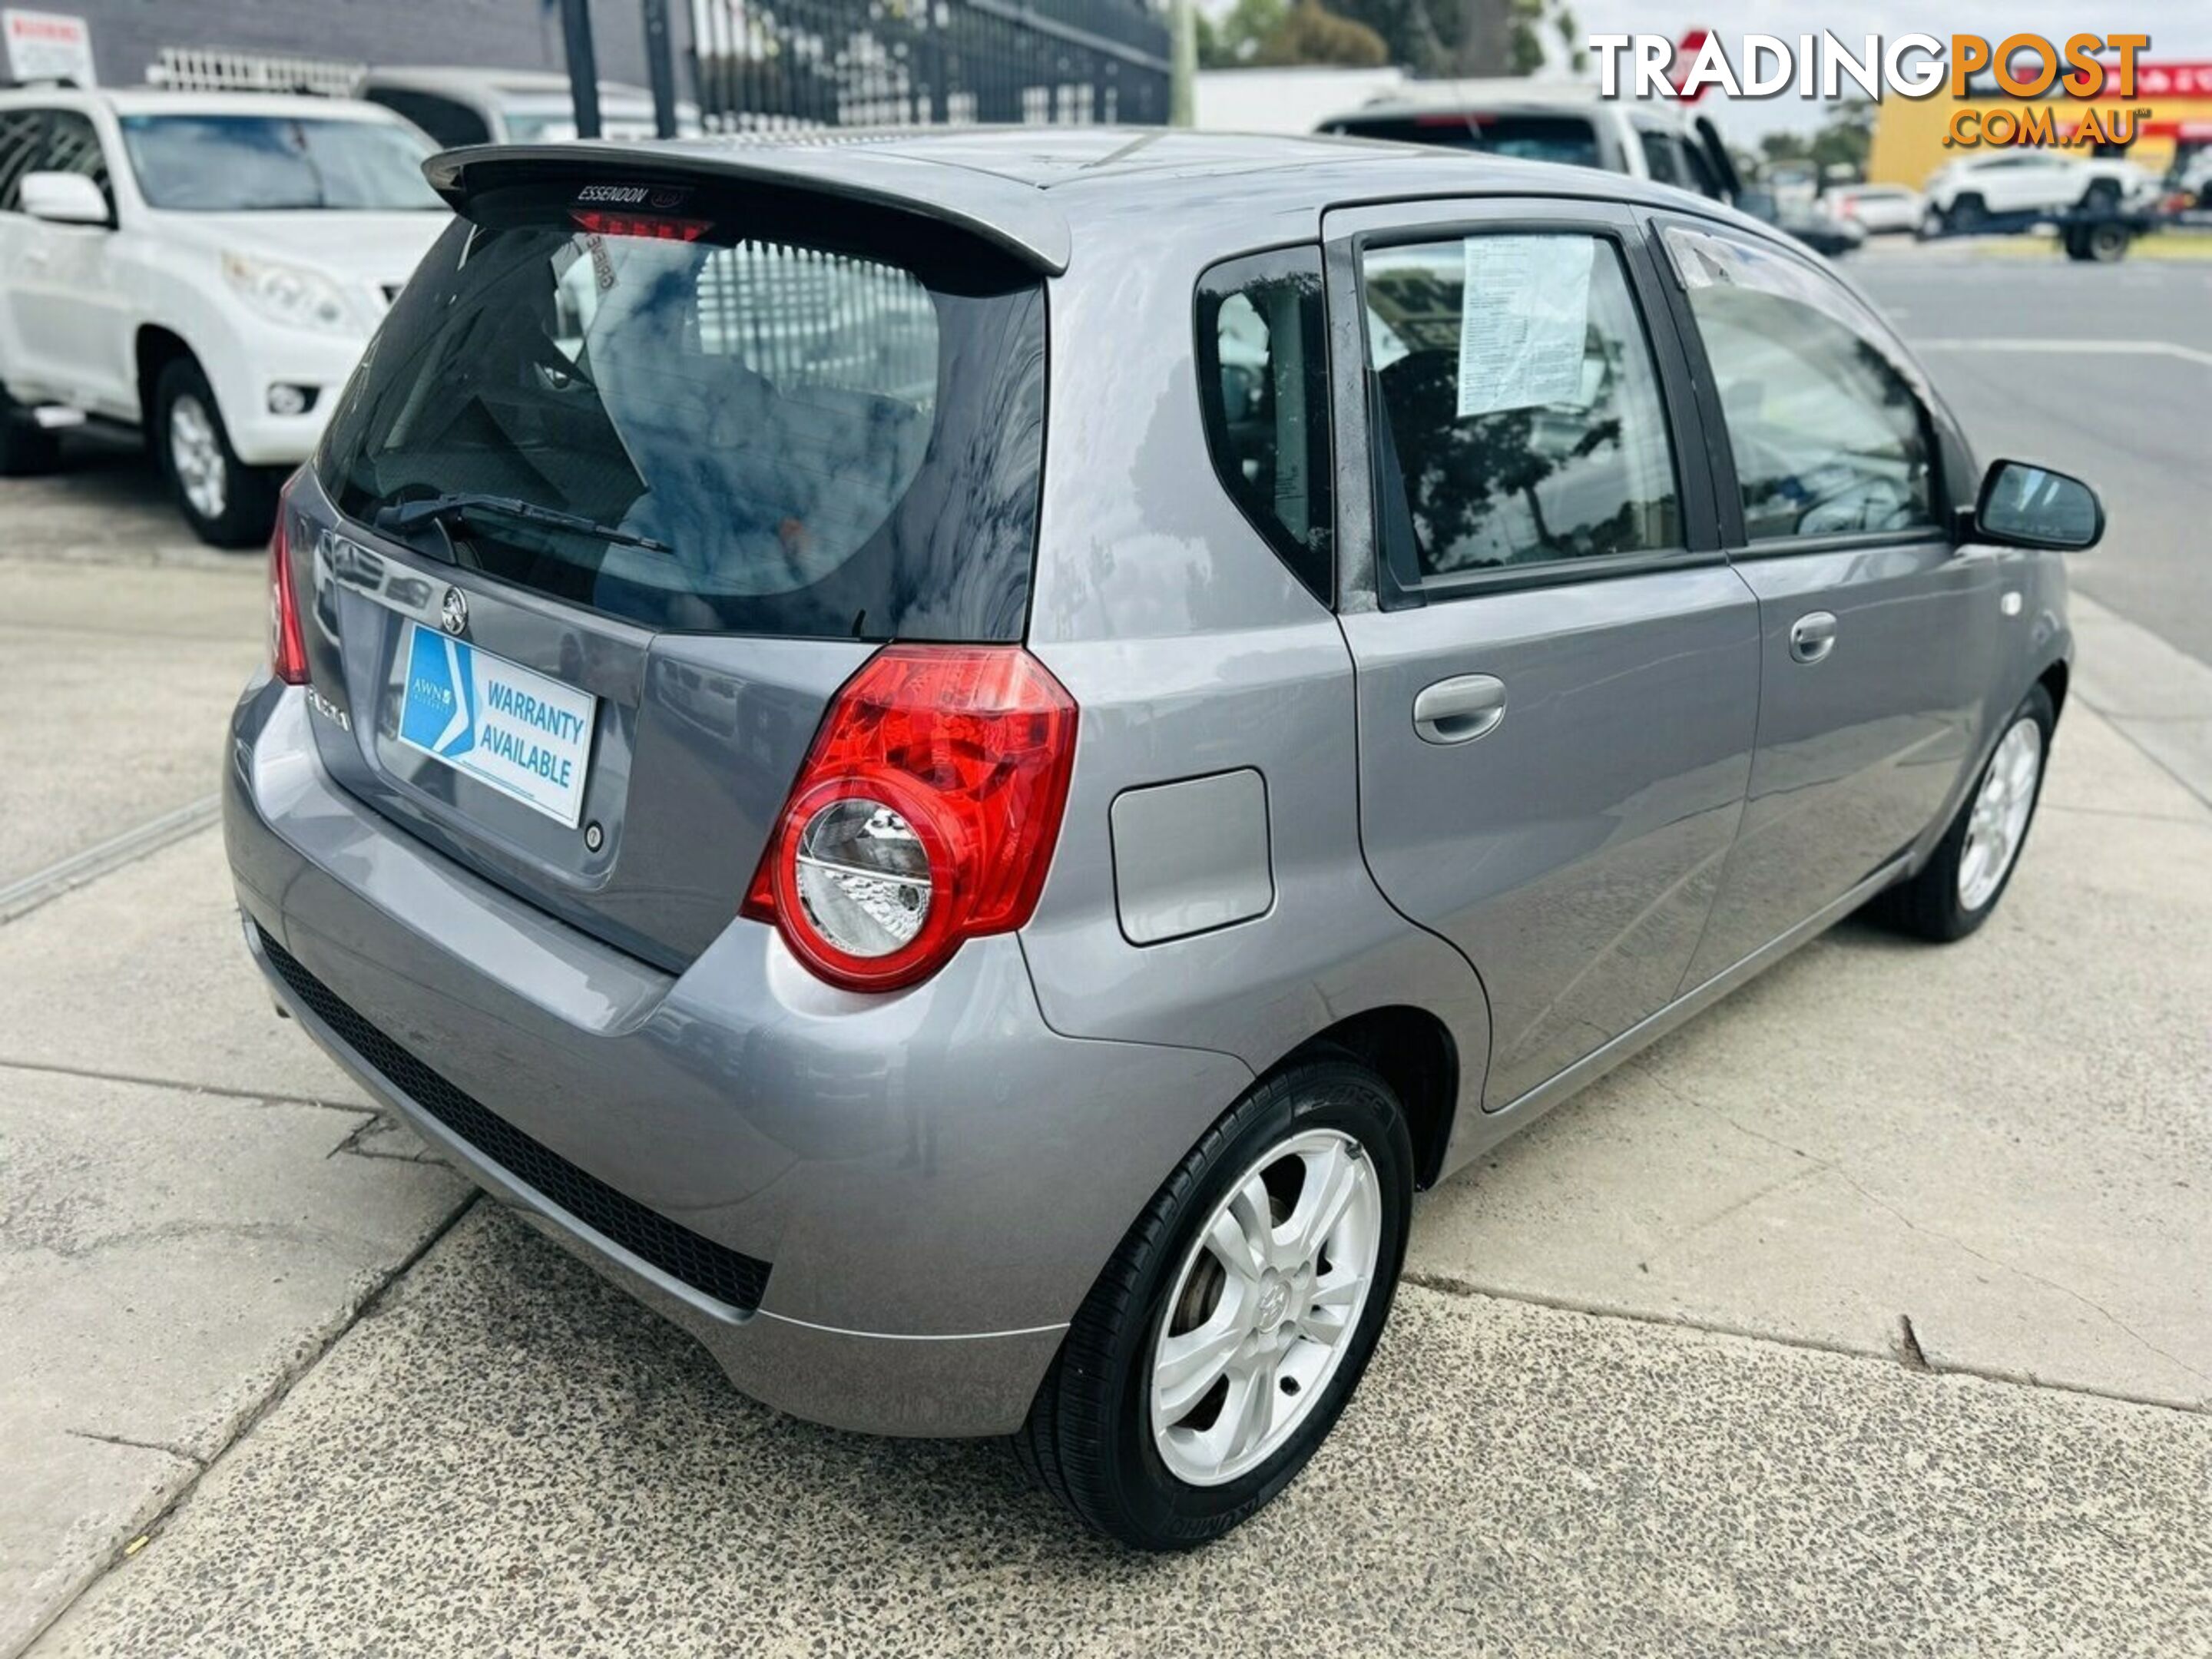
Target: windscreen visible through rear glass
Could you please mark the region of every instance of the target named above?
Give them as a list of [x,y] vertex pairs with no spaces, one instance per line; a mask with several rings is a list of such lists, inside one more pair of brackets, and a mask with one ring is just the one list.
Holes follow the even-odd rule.
[[1334,130],[1352,137],[1449,146],[1510,157],[1590,167],[1601,166],[1595,131],[1590,120],[1577,115],[1487,113],[1477,112],[1442,112],[1418,116],[1348,118],[1334,124]]
[[653,628],[830,637],[1012,640],[1022,635],[1034,540],[1042,419],[1044,327],[1042,289],[982,246],[910,218],[879,216],[833,235],[837,213],[687,186],[635,187],[572,182],[491,191],[449,231],[404,291],[336,412],[316,467],[339,511],[404,542],[507,581]]

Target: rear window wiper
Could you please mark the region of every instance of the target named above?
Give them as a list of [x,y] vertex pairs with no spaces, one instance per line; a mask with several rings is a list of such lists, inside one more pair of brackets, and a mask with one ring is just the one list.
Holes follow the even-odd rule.
[[378,530],[403,536],[423,526],[435,525],[443,531],[474,514],[482,514],[569,532],[655,553],[673,554],[672,546],[651,538],[597,522],[585,515],[568,513],[519,499],[477,492],[453,492],[384,507],[377,511],[372,522]]

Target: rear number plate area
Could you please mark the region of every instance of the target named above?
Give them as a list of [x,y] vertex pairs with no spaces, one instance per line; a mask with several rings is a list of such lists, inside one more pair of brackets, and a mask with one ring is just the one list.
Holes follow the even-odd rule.
[[419,623],[411,623],[402,647],[402,702],[398,734],[401,743],[573,829],[581,817],[596,704],[592,696]]

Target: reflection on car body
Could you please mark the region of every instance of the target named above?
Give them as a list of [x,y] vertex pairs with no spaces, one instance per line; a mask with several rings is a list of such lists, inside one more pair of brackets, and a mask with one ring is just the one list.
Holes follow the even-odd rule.
[[[410,281],[281,519],[271,555],[272,659],[234,716],[225,824],[248,948],[301,1024],[458,1166],[702,1340],[740,1389],[810,1419],[885,1433],[1010,1434],[1037,1479],[1089,1526],[1144,1548],[1218,1537],[1284,1489],[1343,1411],[1388,1317],[1419,1188],[1444,1177],[1841,917],[1868,906],[1923,938],[1962,939],[1992,915],[2015,868],[2071,670],[2061,550],[2102,532],[2087,486],[2023,462],[1981,466],[1907,348],[1833,269],[1747,216],[1623,176],[1384,144],[1093,131],[924,132],[876,141],[446,156],[431,173],[460,216]],[[465,761],[515,710],[589,739],[542,797]],[[393,507],[478,490],[546,510],[460,516],[453,563],[397,536]],[[681,193],[674,219],[582,217],[583,190]],[[432,634],[415,613],[434,595],[459,623]]]

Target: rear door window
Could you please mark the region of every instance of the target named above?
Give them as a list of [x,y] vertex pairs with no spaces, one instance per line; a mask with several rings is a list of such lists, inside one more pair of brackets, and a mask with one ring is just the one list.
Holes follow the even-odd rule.
[[[656,628],[827,637],[1014,640],[1023,632],[1035,532],[1043,405],[1044,310],[1038,283],[976,245],[907,217],[865,217],[693,188],[570,184],[495,191],[475,202],[404,291],[337,410],[316,465],[340,511],[431,553],[508,582]],[[660,212],[605,210],[632,191],[666,204]]]
[[1197,337],[1201,404],[1211,457],[1224,487],[1300,581],[1324,604],[1333,604],[1333,506],[1326,331],[1319,251],[1310,247],[1279,251],[1229,262],[1206,271],[1200,284]]
[[1378,513],[1393,568],[1416,581],[1556,562],[1679,549],[1685,539],[1673,447],[1654,356],[1616,245],[1603,236],[1490,234],[1439,242],[1370,248],[1362,256],[1362,283],[1378,417],[1376,435]]

